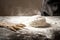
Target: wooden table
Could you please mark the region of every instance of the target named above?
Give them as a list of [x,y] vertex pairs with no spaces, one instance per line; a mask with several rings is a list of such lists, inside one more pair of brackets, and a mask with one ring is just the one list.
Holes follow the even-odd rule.
[[[59,17],[55,16],[56,17],[52,16],[54,17],[47,17],[49,16],[45,17],[48,23],[52,24],[52,27],[46,28],[38,28],[28,27],[21,30],[19,30],[15,32],[12,31],[6,28],[0,28],[0,39],[5,40],[5,39],[8,40],[38,40],[36,39],[41,40],[45,40],[47,38],[48,39],[52,39],[53,40],[55,36],[54,37],[55,34],[54,33],[58,31],[60,31],[60,17],[58,16]],[[9,16],[5,17],[0,17],[0,21],[5,21],[9,19],[9,20],[12,19],[18,19],[19,21],[19,16],[7,17]]]

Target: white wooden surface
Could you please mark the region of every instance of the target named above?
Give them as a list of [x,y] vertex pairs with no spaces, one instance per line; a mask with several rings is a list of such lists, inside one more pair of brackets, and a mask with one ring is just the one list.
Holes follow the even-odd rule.
[[[52,38],[53,36],[54,31],[57,31],[60,30],[60,17],[55,16],[55,17],[48,17],[49,16],[45,17],[48,23],[50,23],[53,26],[48,28],[34,28],[34,27],[25,27],[24,29],[17,31],[17,33],[21,33],[24,34],[24,33],[29,33],[30,35],[32,32],[33,34],[42,34],[48,37],[47,38]],[[19,16],[11,16],[11,17],[10,16],[8,17],[8,16],[0,17],[0,21],[8,21],[8,22],[19,23],[19,22],[28,22],[29,19],[31,20],[30,18],[32,17],[29,16],[29,17],[24,17],[23,18]],[[24,19],[22,20],[22,19]],[[20,18],[21,18],[21,19]],[[24,21],[23,21],[24,20]],[[22,31],[22,32],[21,32]]]

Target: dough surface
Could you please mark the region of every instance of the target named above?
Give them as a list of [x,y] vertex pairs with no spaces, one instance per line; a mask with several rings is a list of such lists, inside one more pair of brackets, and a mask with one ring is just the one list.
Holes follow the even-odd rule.
[[48,26],[48,22],[47,24],[45,17],[38,15],[32,17],[34,17],[34,20],[30,22],[30,26],[35,27],[44,27]]

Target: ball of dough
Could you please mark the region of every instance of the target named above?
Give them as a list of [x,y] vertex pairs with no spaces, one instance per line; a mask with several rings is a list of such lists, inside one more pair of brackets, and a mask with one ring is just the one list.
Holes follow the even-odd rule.
[[38,15],[38,16],[35,17],[34,20],[33,19],[30,23],[30,26],[34,27],[38,27],[41,26],[39,27],[47,26],[46,19],[45,18]]

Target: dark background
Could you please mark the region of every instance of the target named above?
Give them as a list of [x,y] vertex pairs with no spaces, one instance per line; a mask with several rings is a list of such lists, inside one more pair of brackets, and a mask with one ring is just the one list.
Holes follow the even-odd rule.
[[[37,14],[37,11],[40,11],[41,10],[41,6],[42,0],[0,0],[0,16],[4,16],[5,15],[6,16],[13,15],[11,16],[16,15],[33,15]],[[36,11],[36,12],[35,12],[35,11]]]

